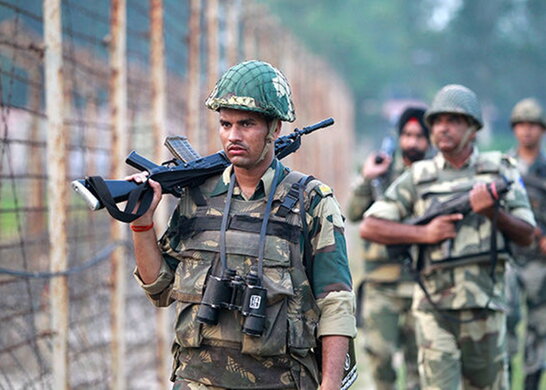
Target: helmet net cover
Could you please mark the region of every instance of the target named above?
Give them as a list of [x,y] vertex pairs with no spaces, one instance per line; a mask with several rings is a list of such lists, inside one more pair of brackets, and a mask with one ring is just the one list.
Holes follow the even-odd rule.
[[436,94],[430,107],[425,114],[425,121],[431,128],[433,118],[440,114],[461,114],[471,119],[476,125],[478,130],[483,127],[483,123],[481,109],[477,97],[473,91],[461,85],[453,84],[444,87]]
[[527,98],[518,102],[514,107],[512,111],[510,121],[512,126],[518,123],[523,122],[528,122],[540,124],[544,128],[546,128],[546,119],[543,110],[540,104],[536,99],[532,98]]
[[293,122],[295,118],[295,113],[291,96],[291,89],[285,76],[277,69],[268,63],[260,61],[253,60],[240,63],[232,67],[222,76],[205,102],[206,107],[216,111],[222,108],[227,108],[257,112],[272,118],[278,118],[284,121]]

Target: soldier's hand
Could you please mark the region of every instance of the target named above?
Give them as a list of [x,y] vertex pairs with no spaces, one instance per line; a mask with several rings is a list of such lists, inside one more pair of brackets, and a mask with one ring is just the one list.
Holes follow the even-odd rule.
[[377,164],[375,160],[378,155],[377,153],[373,153],[369,155],[364,164],[361,173],[364,178],[369,179],[373,179],[378,177],[386,173],[391,163],[391,159],[388,155],[384,154],[380,154],[383,159],[382,162],[378,163]]
[[[148,178],[149,173],[145,171],[125,177],[124,180],[133,181],[139,184],[148,181],[149,186],[153,189],[154,194],[149,208],[141,217],[132,222],[132,225],[150,225],[153,221],[153,216],[158,205],[162,198],[162,192],[161,185],[157,182],[153,180]],[[139,201],[132,212],[137,212],[139,205],[140,207],[140,202]]]
[[476,183],[472,189],[469,194],[470,198],[470,202],[473,212],[483,215],[490,218],[493,214],[493,207],[495,203],[495,200],[489,191],[485,183]]
[[442,215],[435,218],[425,226],[425,236],[426,242],[433,244],[449,239],[454,238],[457,234],[456,230],[455,223],[463,219],[463,215],[459,213],[456,214]]

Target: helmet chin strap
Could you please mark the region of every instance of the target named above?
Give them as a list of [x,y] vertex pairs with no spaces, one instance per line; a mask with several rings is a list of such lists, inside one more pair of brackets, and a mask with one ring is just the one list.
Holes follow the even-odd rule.
[[[456,154],[462,151],[467,144],[470,138],[477,130],[477,126],[473,124],[469,126],[468,127],[463,136],[460,143],[459,144],[455,150]],[[437,143],[433,140],[432,140],[435,147],[438,147]]]
[[277,127],[279,122],[279,118],[276,118],[272,119],[270,124],[268,133],[265,138],[265,144],[257,162],[258,163],[260,163],[265,157],[270,148],[273,147],[274,149],[274,141],[273,143],[274,138],[273,135]]
[[461,152],[466,146],[468,143],[470,138],[477,130],[476,126],[473,124],[468,127],[461,140],[461,141],[456,149],[457,153]]

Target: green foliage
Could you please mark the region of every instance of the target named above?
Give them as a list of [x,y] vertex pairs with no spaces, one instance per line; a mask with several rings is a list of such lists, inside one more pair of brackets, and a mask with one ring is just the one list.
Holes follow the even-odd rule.
[[546,36],[544,28],[546,24],[546,2],[539,0],[472,0],[450,1],[418,0],[414,1],[352,0],[339,1],[327,0],[262,0],[314,51],[330,61],[353,89],[356,100],[359,132],[377,133],[377,126],[386,126],[379,108],[387,99],[406,98],[419,99],[429,102],[436,91],[447,83],[460,83],[474,90],[480,99],[486,118],[492,125],[496,136],[500,133],[507,136],[510,132],[508,118],[512,106],[523,97],[533,96],[546,105],[546,89],[541,82],[546,64]]

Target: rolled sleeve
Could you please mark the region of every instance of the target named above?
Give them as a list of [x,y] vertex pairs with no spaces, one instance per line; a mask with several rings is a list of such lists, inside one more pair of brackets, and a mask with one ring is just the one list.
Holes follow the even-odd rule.
[[317,304],[321,311],[321,315],[318,327],[318,337],[334,335],[346,336],[352,338],[356,337],[357,332],[355,314],[355,297],[353,291],[333,291],[324,297],[317,300]]
[[169,303],[169,295],[170,287],[174,279],[174,272],[163,259],[163,261],[157,279],[151,283],[147,284],[143,282],[137,268],[135,268],[133,274],[137,282],[144,291],[150,300],[157,306],[167,306]]
[[517,208],[510,211],[510,213],[515,217],[520,219],[534,227],[536,227],[536,223],[535,218],[533,213],[530,209],[524,208]]
[[373,203],[371,207],[365,212],[364,217],[371,217],[385,219],[389,220],[396,221],[400,220],[400,212],[399,208],[396,203],[383,200],[380,200]]
[[360,177],[353,186],[349,199],[348,203],[347,212],[347,218],[352,222],[357,222],[361,220],[363,216],[364,211],[368,208],[373,201],[371,189],[370,181],[364,178]]

